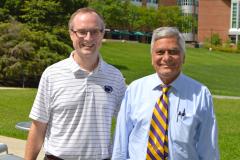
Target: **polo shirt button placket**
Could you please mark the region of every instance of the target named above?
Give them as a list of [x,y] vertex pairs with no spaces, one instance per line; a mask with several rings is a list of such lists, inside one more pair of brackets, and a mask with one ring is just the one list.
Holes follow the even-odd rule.
[[88,77],[85,78],[86,88],[86,97],[89,97],[90,95],[89,90],[90,92],[88,81]]

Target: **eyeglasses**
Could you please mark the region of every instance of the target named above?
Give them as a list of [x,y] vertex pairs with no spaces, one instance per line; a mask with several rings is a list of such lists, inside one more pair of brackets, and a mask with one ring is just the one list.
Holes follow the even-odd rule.
[[154,52],[159,55],[163,55],[164,53],[168,52],[169,55],[177,55],[181,52],[180,51],[178,48],[175,48],[171,49],[159,49]]
[[85,38],[89,32],[92,37],[96,37],[100,35],[103,31],[103,29],[81,29],[74,31],[76,30],[71,29],[71,31],[75,33],[78,38]]

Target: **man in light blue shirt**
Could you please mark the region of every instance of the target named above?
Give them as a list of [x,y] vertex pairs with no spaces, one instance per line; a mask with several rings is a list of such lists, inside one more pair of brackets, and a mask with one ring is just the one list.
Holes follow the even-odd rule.
[[[181,72],[185,57],[185,43],[180,33],[176,28],[168,27],[162,27],[154,30],[152,38],[151,47],[152,64],[156,72],[156,73],[142,78],[131,83],[126,92],[118,115],[113,152],[112,159],[115,160],[145,160],[146,158],[150,125],[154,107],[157,100],[162,94],[162,85],[170,85],[171,87],[168,93],[169,104],[168,107],[168,160],[218,160],[219,156],[217,140],[217,130],[216,119],[213,108],[212,96],[207,87],[185,75]],[[153,157],[152,159],[158,159]]]

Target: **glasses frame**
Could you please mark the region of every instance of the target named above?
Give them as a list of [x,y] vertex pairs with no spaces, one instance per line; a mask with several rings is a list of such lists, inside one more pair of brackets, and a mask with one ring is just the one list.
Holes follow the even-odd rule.
[[77,30],[71,29],[72,32],[79,38],[85,38],[88,34],[89,32],[91,36],[95,38],[99,36],[103,33],[104,30],[102,29],[81,29]]

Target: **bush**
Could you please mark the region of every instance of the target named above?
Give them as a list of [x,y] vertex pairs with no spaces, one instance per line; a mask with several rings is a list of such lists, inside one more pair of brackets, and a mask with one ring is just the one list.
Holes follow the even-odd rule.
[[231,43],[230,39],[223,43],[222,42],[221,38],[220,38],[219,34],[215,33],[209,38],[206,38],[203,45],[204,48],[207,48],[211,50],[216,50],[225,52],[234,53],[240,53],[240,41],[237,45],[237,47],[235,44]]
[[209,42],[213,45],[218,46],[216,45],[221,45],[222,43],[222,41],[218,33],[213,33],[211,37],[211,42]]

